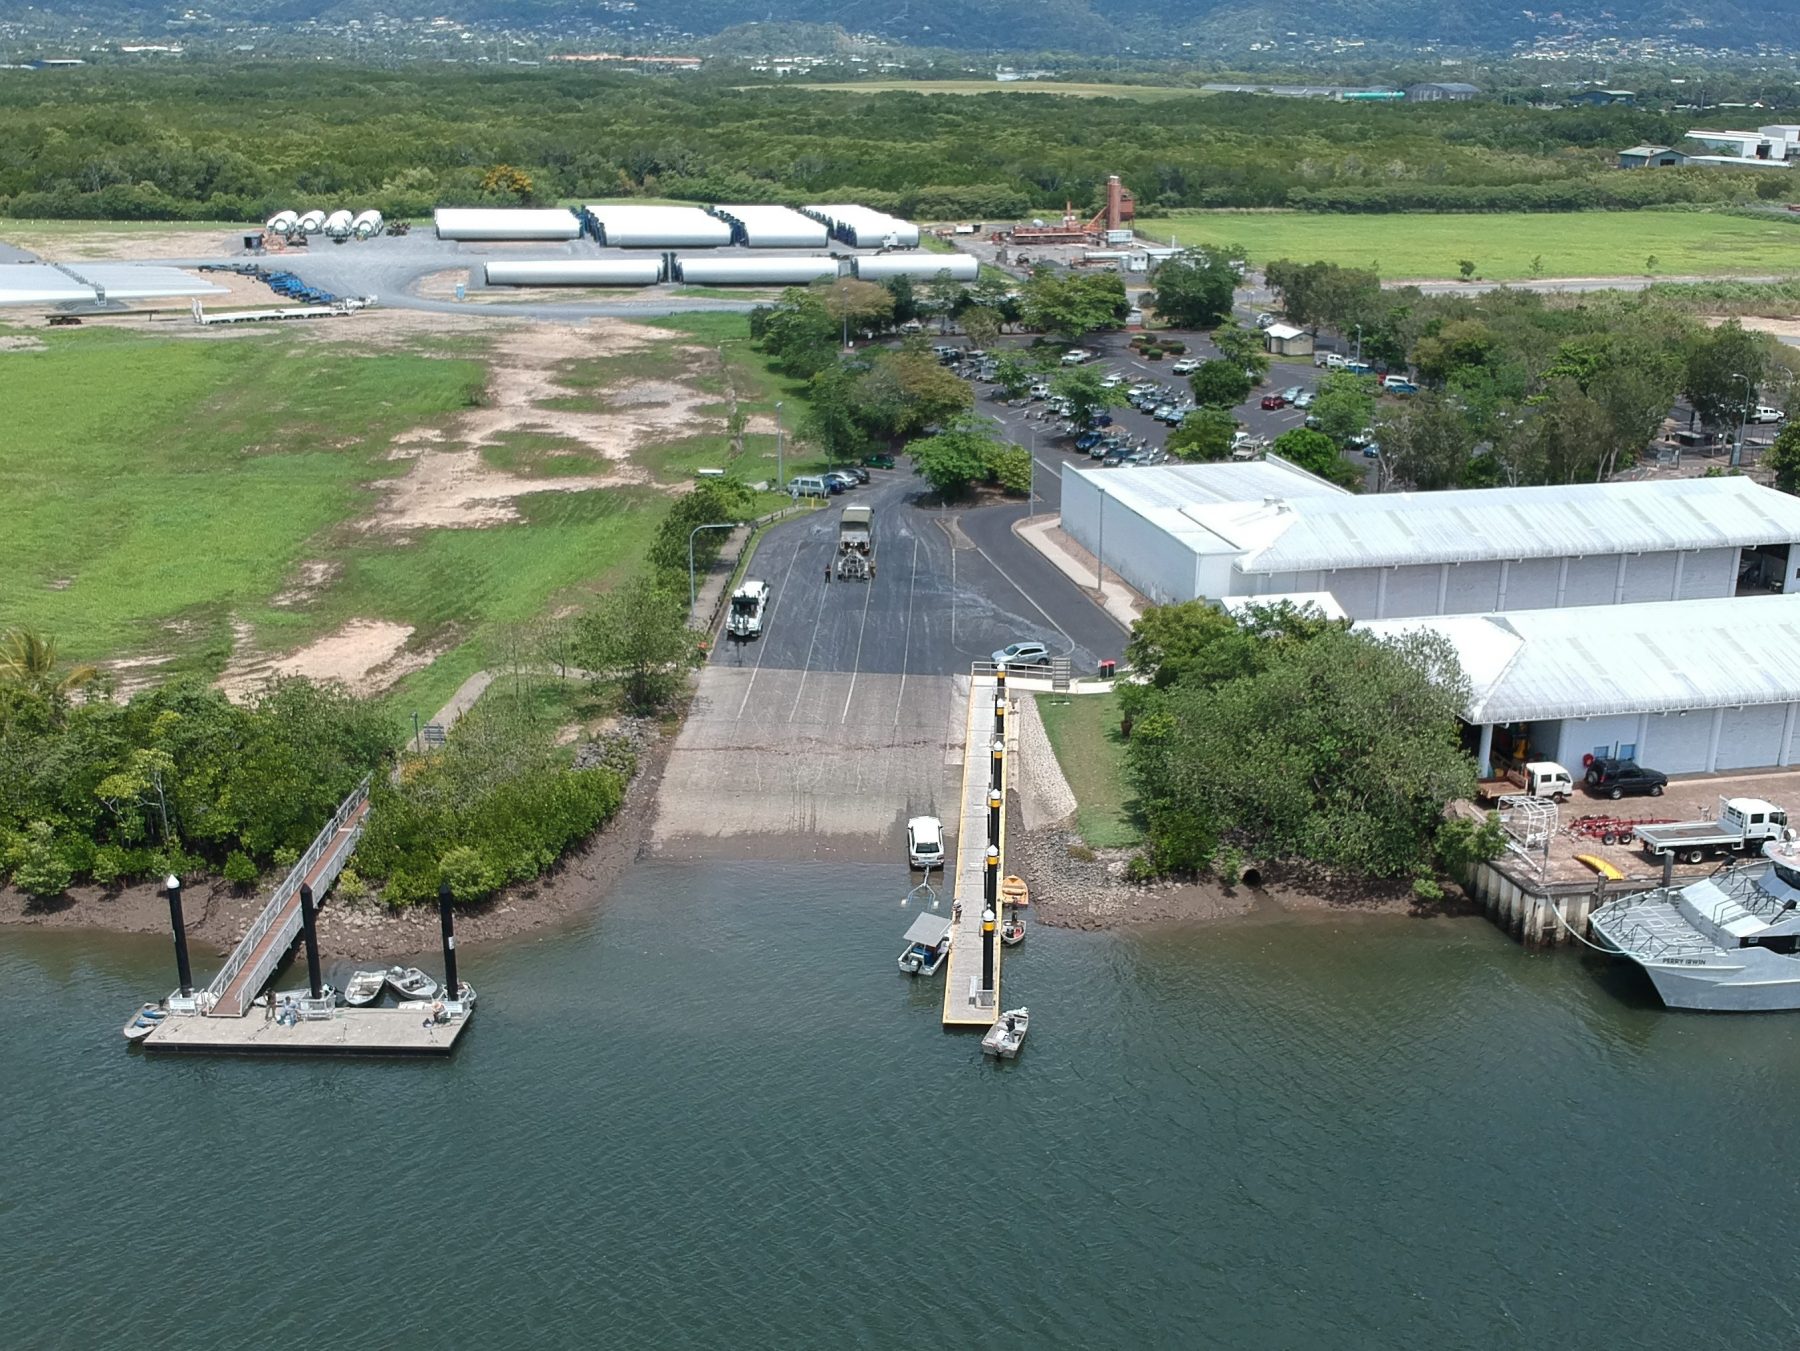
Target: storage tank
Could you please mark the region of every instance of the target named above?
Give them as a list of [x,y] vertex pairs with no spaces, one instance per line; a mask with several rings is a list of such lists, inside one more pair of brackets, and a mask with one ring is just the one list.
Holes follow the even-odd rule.
[[297,227],[300,233],[306,235],[318,234],[323,228],[326,220],[326,212],[315,209],[306,212],[299,217]]
[[323,232],[326,236],[336,239],[348,238],[352,231],[354,216],[348,209],[339,209],[331,213],[324,222]]
[[661,259],[638,259],[493,261],[485,264],[485,279],[489,286],[631,286],[655,285],[663,279]]
[[581,236],[581,225],[572,211],[561,208],[439,208],[433,213],[437,238],[448,240],[483,241],[528,241],[573,240]]
[[292,234],[298,226],[299,217],[296,212],[288,210],[279,212],[266,222],[266,229],[272,233],[283,234]]
[[915,253],[903,256],[887,255],[860,257],[853,260],[855,275],[864,280],[883,280],[904,275],[919,280],[930,280],[947,271],[954,282],[974,282],[979,274],[979,261],[968,254],[946,255]]
[[823,278],[835,278],[839,273],[840,261],[832,256],[716,256],[678,259],[679,275],[685,283],[703,285],[806,285]]
[[696,207],[673,207],[636,204],[589,205],[586,209],[599,230],[601,242],[610,247],[671,248],[724,247],[732,242],[733,232],[730,224]]
[[718,215],[736,225],[739,241],[751,248],[781,248],[822,249],[828,245],[829,235],[825,225],[788,207],[746,204],[720,206],[714,209]]
[[364,239],[381,234],[384,228],[384,219],[379,211],[371,209],[363,212],[356,216],[352,224],[352,229],[357,238]]

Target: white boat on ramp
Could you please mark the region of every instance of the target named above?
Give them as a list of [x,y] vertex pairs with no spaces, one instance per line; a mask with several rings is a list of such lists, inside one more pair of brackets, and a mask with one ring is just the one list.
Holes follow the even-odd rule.
[[907,975],[934,976],[947,959],[951,945],[952,920],[948,917],[925,912],[917,917],[904,936],[907,945],[898,960],[900,970]]
[[1597,943],[1634,961],[1648,976],[1665,1005],[1676,1008],[1717,1011],[1774,1011],[1800,1009],[1800,845],[1784,841],[1766,844],[1762,862],[1748,863],[1678,888],[1662,888],[1614,900],[1593,912],[1589,922]]

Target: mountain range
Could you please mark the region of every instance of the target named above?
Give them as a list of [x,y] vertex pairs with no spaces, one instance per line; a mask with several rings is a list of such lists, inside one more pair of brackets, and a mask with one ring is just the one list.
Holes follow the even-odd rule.
[[[1308,38],[1497,50],[1553,35],[1665,39],[1713,49],[1787,45],[1800,4],[1784,0],[1753,7],[1744,0],[1557,0],[1547,8],[1496,7],[1483,0],[1031,0],[891,0],[879,5],[857,0],[638,0],[516,0],[434,0],[428,5],[394,6],[381,0],[218,0],[194,6],[158,0],[69,0],[37,12],[107,26],[131,23],[146,32],[253,24],[285,28],[387,16],[441,15],[470,24],[551,33],[608,29],[708,35],[758,22],[823,24],[910,45],[940,48],[1180,56],[1186,48],[1243,51],[1252,41],[1299,49]],[[0,0],[0,25],[6,21],[17,0]]]

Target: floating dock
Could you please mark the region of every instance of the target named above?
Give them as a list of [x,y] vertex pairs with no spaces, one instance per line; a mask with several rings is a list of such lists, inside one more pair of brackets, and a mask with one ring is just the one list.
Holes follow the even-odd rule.
[[[965,748],[952,913],[954,918],[953,940],[949,956],[942,1021],[945,1028],[991,1027],[998,1017],[1003,945],[993,936],[993,990],[982,990],[984,882],[989,833],[989,796],[992,786],[994,711],[999,684],[991,668],[984,674],[979,666],[972,677],[965,733]],[[1011,757],[1010,743],[1002,757],[1001,791],[1004,796]],[[1004,875],[1005,815],[1003,806],[1000,815],[1000,874]],[[1008,715],[1005,731],[1010,738],[1013,719]],[[996,930],[1005,917],[997,915]]]
[[146,1053],[272,1056],[360,1056],[429,1057],[449,1055],[472,1016],[472,1012],[441,1023],[429,1022],[420,1008],[338,1008],[328,1017],[283,1023],[261,1016],[262,1010],[241,1018],[172,1014],[139,1043]]

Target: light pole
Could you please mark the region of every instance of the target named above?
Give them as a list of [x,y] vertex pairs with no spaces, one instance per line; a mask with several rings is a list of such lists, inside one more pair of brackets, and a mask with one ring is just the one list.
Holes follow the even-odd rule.
[[1354,358],[1356,362],[1360,363],[1361,359],[1361,343],[1362,325],[1358,324],[1355,327],[1355,345]]
[[1035,514],[1035,478],[1036,462],[1035,453],[1036,429],[1035,425],[1030,428],[1030,485],[1028,501],[1028,519]]
[[777,442],[777,484],[778,490],[785,488],[785,480],[783,450],[783,433],[781,419],[782,401],[775,401],[774,408]]
[[1735,381],[1743,381],[1745,388],[1744,402],[1740,405],[1736,437],[1730,460],[1730,465],[1736,467],[1741,465],[1742,459],[1744,429],[1752,390],[1750,382],[1743,374],[1734,372],[1730,378]]
[[709,523],[696,526],[690,533],[688,547],[688,556],[690,575],[690,611],[697,601],[697,587],[695,569],[695,540],[698,533],[705,530],[722,529],[730,530],[736,528],[738,523],[734,522]]

